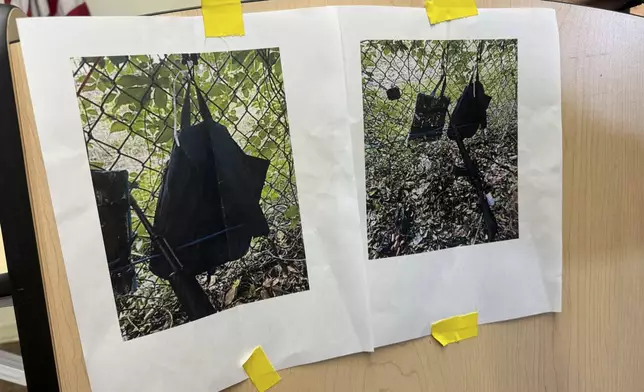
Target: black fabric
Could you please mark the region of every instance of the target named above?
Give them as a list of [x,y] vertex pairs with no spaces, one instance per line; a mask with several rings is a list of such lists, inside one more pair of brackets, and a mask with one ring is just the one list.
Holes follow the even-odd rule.
[[[0,169],[0,224],[4,241],[6,261],[12,289],[12,300],[19,337],[20,349],[28,391],[56,392],[60,390],[58,380],[47,306],[43,283],[43,276],[37,244],[22,141],[19,125],[8,48],[8,29],[16,23],[15,18],[24,15],[18,8],[10,5],[0,4],[0,83]],[[21,78],[20,83],[26,82]]]
[[[445,119],[450,102],[450,99],[444,95],[446,84],[446,75],[443,74],[430,96],[419,92],[417,96],[414,115],[409,136],[410,141],[419,139],[426,140],[437,140],[442,136],[445,123]],[[442,83],[441,96],[436,96],[437,87]]]
[[485,90],[483,84],[479,81],[478,68],[477,64],[476,79],[473,76],[470,81],[459,98],[451,117],[447,134],[450,139],[455,140],[454,132],[458,131],[462,139],[469,138],[475,135],[478,129],[485,129],[487,126],[487,110],[492,98],[485,94]]
[[397,87],[390,87],[386,92],[387,96],[389,100],[396,100],[400,99],[401,95],[400,89]]
[[0,298],[9,297],[12,295],[12,287],[10,278],[8,273],[1,273],[0,276]]
[[[184,267],[184,274],[193,275],[212,270],[225,262],[239,259],[248,251],[252,237],[268,235],[269,228],[259,204],[269,162],[270,161],[246,155],[233,139],[226,128],[213,120],[199,89],[197,89],[197,99],[203,122],[190,126],[190,88],[188,85],[181,116],[181,130],[178,137],[178,145],[174,145],[161,188],[154,220],[154,232],[167,240]],[[167,261],[160,256],[150,261],[150,270],[159,277],[166,279],[174,272]],[[154,253],[159,253],[155,246]]]
[[479,64],[481,60],[481,54],[484,48],[483,44],[479,44],[475,68],[469,82],[458,101],[451,117],[448,132],[448,137],[456,142],[465,167],[463,168],[455,166],[454,171],[455,175],[466,176],[474,188],[478,199],[478,204],[483,216],[488,236],[488,241],[494,241],[498,228],[497,221],[485,195],[485,185],[481,174],[475,161],[471,158],[463,141],[466,138],[472,137],[478,129],[487,127],[487,110],[492,97],[485,95],[485,90],[479,79]]
[[99,216],[106,255],[108,262],[114,292],[118,294],[127,294],[136,288],[135,273],[134,269],[130,263],[130,226],[131,219],[129,201],[129,195],[128,172],[124,170],[120,171],[102,171],[92,170],[91,174]]

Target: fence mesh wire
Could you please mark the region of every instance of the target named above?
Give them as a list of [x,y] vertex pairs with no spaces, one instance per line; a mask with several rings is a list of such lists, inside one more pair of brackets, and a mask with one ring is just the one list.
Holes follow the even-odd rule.
[[[247,154],[271,160],[260,204],[270,226],[270,236],[253,239],[248,255],[239,260],[227,263],[210,276],[202,275],[197,278],[218,311],[243,303],[308,289],[308,285],[288,124],[279,53],[277,49],[194,54],[192,64],[181,54],[101,57],[73,59],[73,64],[82,123],[91,167],[97,170],[128,170],[131,186],[131,194],[152,223],[164,172],[168,162],[186,89],[186,70],[194,64],[195,82],[204,95],[214,120],[227,127],[233,138]],[[132,262],[135,266],[137,288],[128,294],[115,296],[123,338],[129,339],[172,327],[188,321],[168,283],[149,272],[147,261],[151,250],[149,235],[137,217],[132,212]],[[194,87],[191,91],[192,124],[202,120],[198,113]]]
[[[408,139],[418,93],[440,95],[439,83],[445,66],[446,82],[445,95],[451,100],[445,130],[449,123],[449,117],[465,87],[470,82],[476,63],[477,51],[482,50],[479,65],[480,79],[492,101],[487,112],[487,128],[464,142],[477,163],[494,201],[493,209],[499,224],[498,240],[518,238],[517,172],[517,40],[468,40],[464,41],[363,41],[361,46],[363,91],[365,167],[367,197],[369,258],[387,257],[478,243],[486,241],[476,197],[467,179],[454,176],[453,164],[463,165],[456,143],[444,136],[434,141],[417,141]],[[388,99],[387,91],[396,88],[400,90],[400,99]]]

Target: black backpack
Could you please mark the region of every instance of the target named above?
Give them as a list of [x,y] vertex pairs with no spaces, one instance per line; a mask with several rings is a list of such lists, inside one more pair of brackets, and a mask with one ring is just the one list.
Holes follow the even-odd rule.
[[[252,237],[268,235],[269,229],[259,203],[269,164],[268,160],[249,156],[239,147],[225,127],[213,120],[201,92],[197,87],[197,97],[199,112],[204,121],[190,126],[190,81],[187,88],[181,116],[181,131],[178,137],[178,144],[174,145],[161,187],[153,224],[154,234],[163,237],[174,251],[183,268],[184,274],[193,276],[204,272],[212,272],[214,268],[227,262],[239,259],[247,253]],[[150,262],[150,271],[166,280],[174,272],[171,264],[163,257],[153,257]],[[161,254],[158,244],[153,241],[153,254]]]
[[487,127],[487,110],[492,98],[486,95],[484,87],[479,79],[479,72],[480,50],[479,51],[475,67],[472,75],[462,94],[459,98],[455,107],[451,115],[450,122],[447,134],[451,140],[455,140],[454,131],[458,132],[462,139],[469,138],[475,135],[478,129],[483,129]]

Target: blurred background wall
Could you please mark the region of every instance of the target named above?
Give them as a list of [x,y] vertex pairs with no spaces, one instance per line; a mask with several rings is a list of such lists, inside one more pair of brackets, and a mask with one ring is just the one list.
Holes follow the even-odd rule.
[[85,0],[88,6],[91,14],[97,16],[101,15],[108,16],[139,15],[179,9],[184,8],[200,6],[202,0]]
[[[85,0],[88,6],[91,14],[98,16],[137,15],[162,12],[191,7],[199,7],[202,0],[103,0]],[[627,12],[631,8],[642,2],[637,0],[557,0],[562,2],[577,4],[606,9],[617,10]],[[640,11],[640,15],[644,11]]]

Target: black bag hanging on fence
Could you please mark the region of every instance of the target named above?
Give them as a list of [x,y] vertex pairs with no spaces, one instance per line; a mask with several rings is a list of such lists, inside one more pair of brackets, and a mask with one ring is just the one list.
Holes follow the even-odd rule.
[[[433,141],[438,139],[442,136],[445,123],[445,119],[450,102],[450,99],[444,95],[446,87],[446,72],[443,67],[443,73],[441,78],[430,95],[419,93],[416,100],[415,110],[410,132],[408,137],[410,141],[419,139]],[[437,88],[442,84],[440,96],[436,96]]]
[[136,289],[135,271],[130,262],[130,232],[131,220],[129,200],[129,193],[128,172],[124,170],[120,171],[106,171],[92,170],[91,174],[102,234],[113,290],[117,294],[124,295]]
[[[233,139],[226,128],[213,120],[201,92],[197,87],[197,101],[203,122],[190,126],[190,82],[188,82],[181,117],[181,131],[178,137],[178,145],[174,146],[164,175],[154,220],[154,233],[165,238],[183,265],[185,274],[192,275],[212,271],[217,266],[240,258],[248,251],[252,237],[268,235],[269,228],[259,204],[269,164],[267,160],[246,155]],[[173,271],[169,263],[162,256],[151,259],[150,268],[153,273],[166,280]],[[160,253],[155,244],[154,254]]]
[[455,140],[454,130],[458,131],[462,139],[473,137],[478,129],[483,129],[487,127],[487,110],[492,98],[486,95],[484,87],[479,78],[479,66],[481,49],[479,50],[474,71],[469,82],[458,100],[455,108],[452,113],[447,134],[451,140]]
[[399,87],[395,86],[393,86],[386,90],[386,94],[389,100],[397,100],[401,98],[401,93]]

